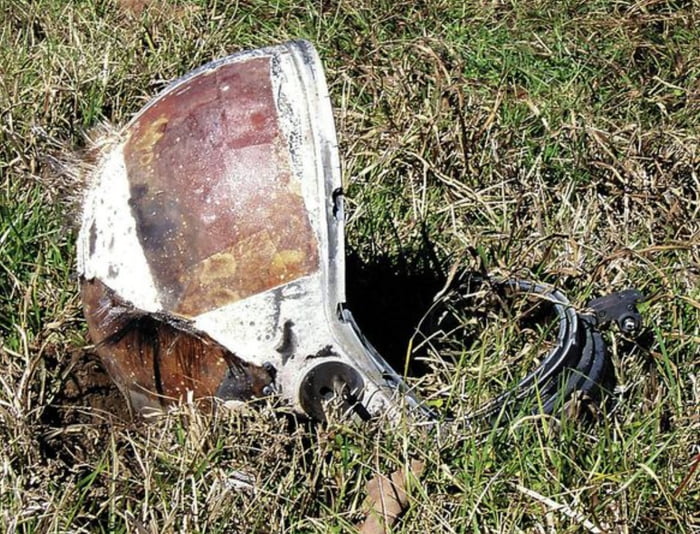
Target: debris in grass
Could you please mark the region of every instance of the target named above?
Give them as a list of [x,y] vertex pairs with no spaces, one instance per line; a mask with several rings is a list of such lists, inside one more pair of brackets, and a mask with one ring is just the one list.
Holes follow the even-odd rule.
[[367,495],[365,506],[368,511],[367,517],[359,526],[359,533],[364,534],[383,534],[389,531],[408,504],[409,495],[408,493],[409,481],[411,477],[418,478],[424,470],[425,462],[418,460],[412,460],[409,466],[395,471],[388,477],[379,473],[366,484]]

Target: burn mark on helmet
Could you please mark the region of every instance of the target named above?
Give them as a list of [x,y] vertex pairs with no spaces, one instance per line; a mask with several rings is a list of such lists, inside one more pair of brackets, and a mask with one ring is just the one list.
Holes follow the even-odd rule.
[[275,350],[282,355],[282,365],[286,364],[289,360],[294,358],[294,353],[297,344],[296,337],[292,329],[294,322],[290,320],[284,322],[282,329],[282,340]]
[[229,400],[246,400],[255,397],[267,396],[270,386],[274,380],[274,368],[253,366],[234,356],[232,352],[227,352],[225,358],[228,365],[228,371],[221,382],[216,392],[216,396],[222,399]]
[[305,358],[307,360],[312,359],[329,357],[334,356],[338,356],[337,352],[333,348],[331,345],[326,345],[315,353],[307,355]]
[[145,252],[150,253],[156,253],[160,251],[165,241],[171,239],[176,234],[177,230],[184,222],[177,204],[174,200],[160,195],[155,195],[151,197],[140,197],[135,196],[132,188],[129,204],[132,210],[136,224],[137,233]]
[[137,411],[146,407],[160,407],[183,398],[191,390],[195,398],[217,396],[227,399],[245,400],[263,395],[263,389],[274,379],[266,368],[245,361],[206,334],[194,328],[191,322],[169,314],[144,312],[118,296],[99,280],[82,280],[81,284],[89,330],[97,352],[111,376],[129,398]]
[[94,255],[96,246],[97,232],[95,221],[93,220],[90,226],[89,233],[89,254],[90,256]]
[[147,194],[149,192],[149,188],[148,184],[142,183],[137,183],[130,186],[131,201],[136,202],[142,200]]

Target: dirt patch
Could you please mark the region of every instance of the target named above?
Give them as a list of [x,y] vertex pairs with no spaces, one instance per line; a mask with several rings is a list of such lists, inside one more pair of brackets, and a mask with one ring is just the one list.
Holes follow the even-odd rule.
[[126,400],[109,376],[96,355],[82,349],[77,349],[71,353],[70,358],[66,361],[65,354],[61,355],[55,350],[48,350],[45,354],[45,366],[60,374],[62,378],[58,389],[43,410],[41,421],[47,428],[47,435],[57,436],[61,434],[73,433],[78,427],[108,425],[131,421],[132,417]]
[[[44,412],[43,423],[55,426],[62,426],[74,424],[90,424],[103,422],[108,420],[131,421],[131,413],[124,397],[107,373],[96,355],[84,350],[77,350],[73,354],[62,374],[64,378],[61,387]],[[54,359],[50,355],[47,360]]]
[[127,13],[135,15],[139,15],[151,2],[147,0],[119,0],[118,4],[120,8]]

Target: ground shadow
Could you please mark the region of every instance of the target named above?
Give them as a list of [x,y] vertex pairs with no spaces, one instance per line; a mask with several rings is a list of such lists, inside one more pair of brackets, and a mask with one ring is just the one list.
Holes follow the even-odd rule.
[[[436,294],[445,285],[445,277],[430,249],[430,243],[425,243],[427,250],[415,252],[413,260],[405,258],[398,260],[381,254],[364,261],[354,250],[349,249],[346,258],[346,287],[347,305],[363,333],[392,367],[400,373],[404,371],[408,343],[424,315],[430,307]],[[410,375],[422,374],[424,370],[416,362],[411,362],[408,371]]]
[[40,418],[43,428],[38,437],[43,456],[47,460],[58,459],[69,465],[85,461],[104,444],[109,435],[111,427],[115,424],[125,423],[131,420],[131,413],[124,397],[111,379],[97,356],[83,349],[75,349],[68,353],[49,349],[44,352],[44,366],[54,374],[61,377],[60,387],[44,407]]
[[42,415],[42,423],[52,426],[60,427],[73,424],[90,424],[103,422],[113,416],[120,420],[129,420],[131,416],[126,400],[108,374],[97,355],[82,349],[76,349],[69,359],[59,358],[50,353],[44,354],[45,362],[48,368],[59,369],[63,378],[62,385],[50,404],[46,406]]

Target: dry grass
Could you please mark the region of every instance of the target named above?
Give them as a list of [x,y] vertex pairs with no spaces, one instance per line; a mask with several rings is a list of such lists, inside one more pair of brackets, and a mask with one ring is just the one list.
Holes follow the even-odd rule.
[[[376,473],[388,474],[416,459],[426,464],[396,531],[573,532],[700,532],[700,479],[692,471],[700,452],[700,41],[698,4],[692,1],[370,2],[81,2],[0,0],[0,454],[0,525],[7,532],[347,532],[361,519],[366,482]],[[471,339],[445,335],[428,319],[420,332],[414,331],[453,268],[521,276],[554,283],[581,305],[594,296],[633,285],[647,294],[645,329],[637,339],[608,338],[618,380],[611,409],[588,422],[568,418],[522,417],[503,427],[465,427],[440,436],[406,423],[393,428],[334,421],[324,428],[296,424],[278,407],[211,413],[187,405],[146,426],[129,421],[122,402],[89,352],[73,274],[75,181],[59,171],[66,149],[80,149],[89,131],[103,122],[124,122],[170,79],[217,56],[294,37],[311,38],[324,58],[336,114],[349,206],[349,303],[368,337],[401,368],[408,353],[423,377],[414,380],[433,403],[463,414],[468,403],[451,403],[449,392],[474,395],[477,381],[468,371],[517,356],[518,345],[506,323],[493,318],[482,334],[470,314],[453,312],[458,333],[469,331]]]

